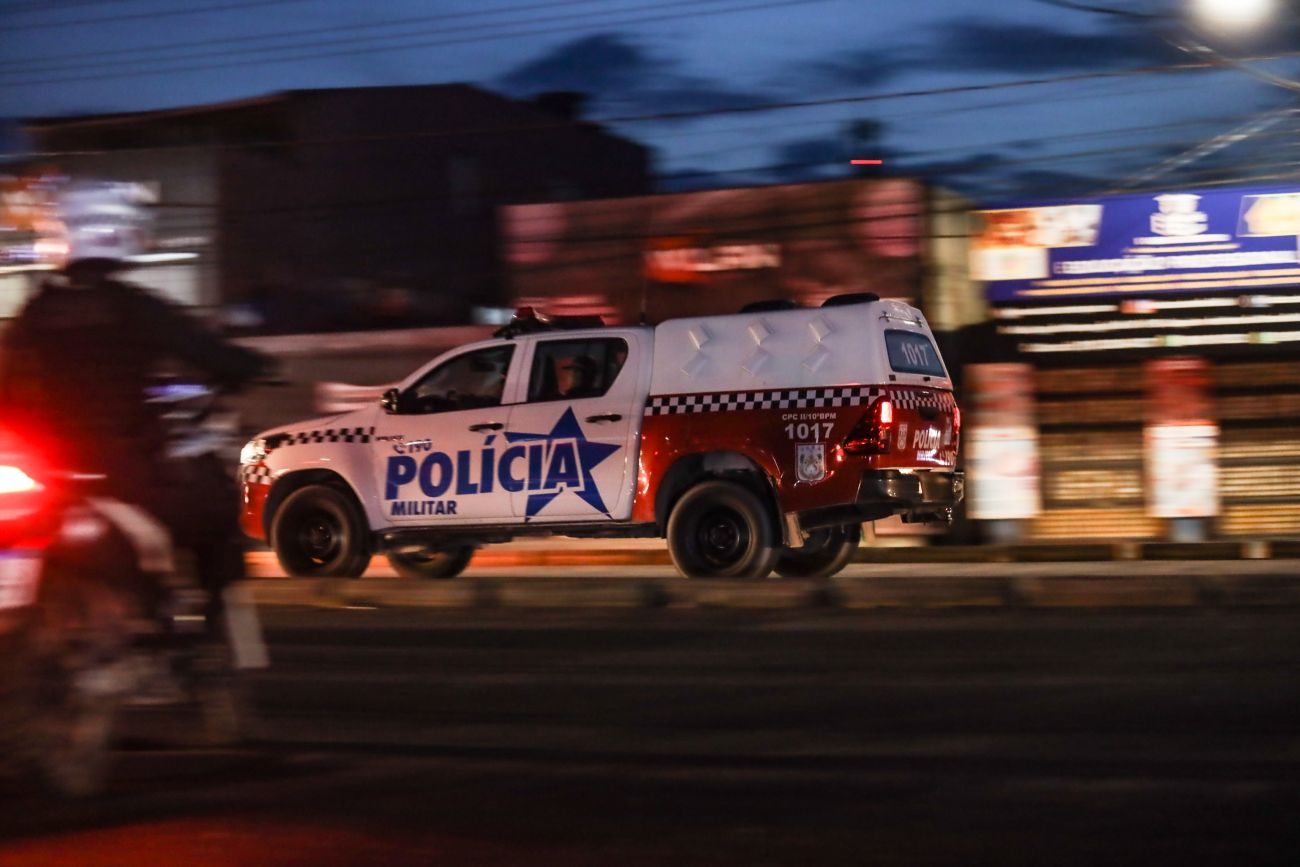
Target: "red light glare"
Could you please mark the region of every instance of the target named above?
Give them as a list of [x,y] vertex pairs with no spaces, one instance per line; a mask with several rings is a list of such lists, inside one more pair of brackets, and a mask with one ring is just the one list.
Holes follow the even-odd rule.
[[853,159],[849,161],[853,165],[881,165],[884,163],[883,159]]
[[19,436],[10,429],[0,427],[0,495],[28,493],[43,490],[42,480],[48,476],[50,461],[30,446],[31,439]]
[[19,467],[4,465],[0,465],[0,495],[22,493],[38,490],[41,486],[24,471]]
[[894,418],[892,402],[886,399],[880,401],[877,405],[877,410],[878,422],[883,426],[892,425]]

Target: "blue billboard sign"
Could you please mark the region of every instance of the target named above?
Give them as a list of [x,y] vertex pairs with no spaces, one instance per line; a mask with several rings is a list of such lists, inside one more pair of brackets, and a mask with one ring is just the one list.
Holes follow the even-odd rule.
[[1300,286],[1300,187],[1176,191],[1028,204],[978,211],[971,246],[971,277],[984,282],[989,300],[995,303],[1045,301],[1098,296],[1125,297],[1249,290]]

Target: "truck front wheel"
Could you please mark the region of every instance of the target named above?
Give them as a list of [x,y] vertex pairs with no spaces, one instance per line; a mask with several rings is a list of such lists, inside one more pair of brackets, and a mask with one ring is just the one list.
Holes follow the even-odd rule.
[[848,564],[861,541],[861,525],[854,524],[819,529],[811,532],[802,548],[782,548],[776,560],[775,571],[783,577],[796,578],[826,578],[835,575]]
[[347,493],[325,485],[309,485],[291,493],[275,513],[271,535],[272,545],[285,572],[293,577],[327,577],[358,578],[365,572],[371,558],[365,517]]
[[667,527],[667,539],[672,558],[679,571],[687,577],[718,578],[765,577],[771,571],[776,554],[774,527],[766,505],[756,493],[738,483],[722,480],[711,480],[697,485],[684,493],[673,508]]

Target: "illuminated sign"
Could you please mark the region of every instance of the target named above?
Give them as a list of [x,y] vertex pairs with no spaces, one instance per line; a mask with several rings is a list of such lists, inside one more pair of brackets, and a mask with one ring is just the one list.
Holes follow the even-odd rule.
[[995,302],[1047,300],[1093,296],[1144,296],[1300,286],[1300,191],[1293,188],[1186,191],[1124,196],[977,211],[979,224],[971,243],[972,277],[985,282],[989,299]]
[[651,279],[667,283],[686,283],[703,282],[710,272],[756,270],[780,267],[781,262],[780,245],[770,243],[725,243],[713,245],[702,245],[694,238],[665,238],[653,240],[644,255],[647,276]]

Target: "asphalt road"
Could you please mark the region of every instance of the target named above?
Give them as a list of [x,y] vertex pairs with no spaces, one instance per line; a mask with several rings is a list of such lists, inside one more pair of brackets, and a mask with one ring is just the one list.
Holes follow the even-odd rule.
[[1191,610],[1137,614],[1032,611],[920,612],[642,610],[621,612],[270,609],[267,618],[276,667],[256,680],[267,733],[259,749],[223,752],[168,749],[159,719],[137,717],[111,793],[79,805],[52,803],[0,783],[0,865],[149,865],[540,864],[618,865],[763,864],[1300,864],[1300,610]]

